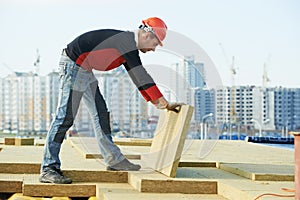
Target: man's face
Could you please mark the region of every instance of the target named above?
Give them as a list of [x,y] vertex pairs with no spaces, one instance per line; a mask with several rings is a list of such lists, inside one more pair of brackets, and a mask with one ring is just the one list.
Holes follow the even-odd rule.
[[148,32],[144,34],[143,35],[140,39],[139,42],[139,50],[144,53],[148,52],[149,51],[155,51],[156,47],[159,45],[159,41],[157,37],[152,33],[150,32]]

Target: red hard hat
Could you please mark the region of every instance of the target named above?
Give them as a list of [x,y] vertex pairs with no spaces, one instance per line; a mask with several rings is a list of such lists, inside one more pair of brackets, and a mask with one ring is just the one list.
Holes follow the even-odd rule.
[[142,21],[143,25],[148,26],[146,27],[151,27],[153,29],[153,33],[155,34],[159,41],[161,46],[162,46],[162,41],[165,39],[166,35],[167,27],[163,20],[157,17],[153,17],[143,20]]

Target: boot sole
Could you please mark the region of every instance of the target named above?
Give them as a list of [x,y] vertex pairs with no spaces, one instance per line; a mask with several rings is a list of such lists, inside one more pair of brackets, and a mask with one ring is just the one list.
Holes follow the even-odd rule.
[[63,182],[57,182],[46,180],[40,178],[39,181],[42,183],[46,183],[59,184],[71,184],[72,182],[73,181]]

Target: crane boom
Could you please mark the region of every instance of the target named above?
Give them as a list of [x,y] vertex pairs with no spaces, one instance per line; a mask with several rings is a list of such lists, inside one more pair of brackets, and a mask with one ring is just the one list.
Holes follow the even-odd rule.
[[40,57],[39,51],[38,49],[37,49],[36,53],[37,51],[36,55],[36,59],[34,63],[35,71],[36,74],[39,75],[39,71]]
[[219,44],[220,46],[223,54],[226,60],[227,64],[230,68],[231,83],[230,96],[230,122],[232,123],[236,123],[235,103],[235,77],[237,73],[237,69],[235,67],[234,60],[235,62],[235,58],[233,55],[232,59],[231,64],[227,56],[222,44],[220,42]]

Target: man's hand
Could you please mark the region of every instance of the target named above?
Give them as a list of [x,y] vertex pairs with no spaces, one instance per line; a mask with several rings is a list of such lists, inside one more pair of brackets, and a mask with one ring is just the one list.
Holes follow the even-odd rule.
[[176,112],[177,114],[180,110],[182,105],[184,105],[184,103],[173,102],[173,103],[168,102],[164,97],[160,97],[160,98],[154,101],[150,101],[159,109],[165,109]]
[[180,110],[182,105],[184,105],[184,103],[172,102],[173,103],[168,103],[166,107],[167,110],[176,112],[177,114]]
[[160,109],[166,109],[170,111],[173,111],[177,113],[180,111],[182,105],[184,105],[184,103],[171,102],[173,103],[168,102],[168,103],[164,105],[158,104],[157,103],[157,108]]

